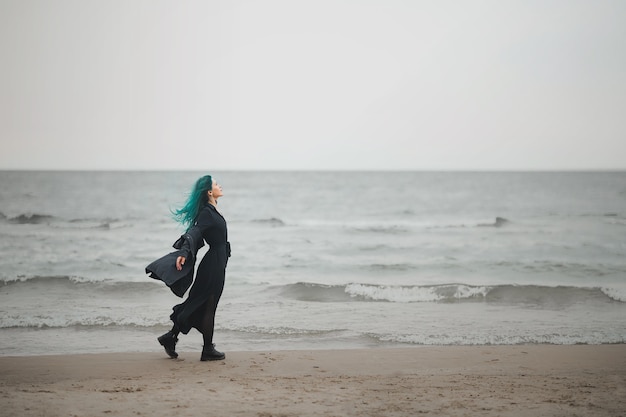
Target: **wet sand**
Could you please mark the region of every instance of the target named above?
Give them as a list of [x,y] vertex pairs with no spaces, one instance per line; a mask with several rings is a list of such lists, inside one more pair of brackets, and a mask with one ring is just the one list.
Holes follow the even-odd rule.
[[504,346],[454,346],[381,349],[247,352],[226,352],[226,361],[199,362],[199,352],[180,352],[180,359],[170,359],[163,353],[123,353],[46,356],[0,357],[0,416],[193,416],[405,416],[428,415],[455,416],[626,416],[626,344],[561,346],[547,345]]

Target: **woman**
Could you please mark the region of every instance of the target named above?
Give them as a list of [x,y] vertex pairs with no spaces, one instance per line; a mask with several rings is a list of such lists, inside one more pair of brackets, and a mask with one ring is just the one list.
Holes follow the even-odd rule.
[[[223,194],[221,187],[209,174],[198,179],[187,201],[183,207],[173,212],[174,218],[188,228],[182,239],[181,251],[176,258],[176,270],[182,271],[185,264],[195,259],[196,251],[202,244],[202,239],[208,243],[209,249],[198,266],[195,279],[187,298],[183,303],[173,307],[173,312],[170,317],[174,324],[171,330],[158,338],[159,343],[164,347],[167,354],[173,358],[179,357],[175,350],[179,333],[187,334],[192,327],[202,332],[204,345],[200,361],[225,359],[225,355],[215,349],[213,342],[214,324],[216,309],[223,290],[225,279],[225,271],[230,253],[230,246],[228,242],[226,221],[217,210],[217,201]],[[201,242],[193,244],[192,239],[184,239],[184,237],[196,234]]]

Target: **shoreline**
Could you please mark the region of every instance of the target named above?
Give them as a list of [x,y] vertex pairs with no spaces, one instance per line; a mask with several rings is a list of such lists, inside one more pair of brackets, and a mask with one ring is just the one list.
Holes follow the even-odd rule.
[[433,415],[530,416],[540,415],[563,416],[577,415],[616,416],[626,411],[626,344],[599,345],[419,346],[415,347],[320,350],[294,350],[226,352],[226,361],[199,362],[200,352],[182,350],[178,359],[169,359],[164,352],[75,354],[42,356],[0,356],[0,394],[3,398],[0,416],[55,416],[70,415],[115,416],[141,415],[162,416],[181,415],[186,416],[227,415],[260,416],[365,415],[378,416]]

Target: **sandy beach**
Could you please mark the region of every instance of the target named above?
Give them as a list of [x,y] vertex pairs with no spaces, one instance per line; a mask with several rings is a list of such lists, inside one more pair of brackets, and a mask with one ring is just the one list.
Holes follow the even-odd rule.
[[199,362],[199,352],[181,352],[178,360],[169,359],[162,353],[125,353],[8,357],[0,357],[0,415],[5,416],[289,416],[325,415],[330,416],[410,416],[421,415],[470,416],[626,416],[626,344],[557,346],[549,345],[458,347],[454,346],[383,349],[253,352],[228,352],[225,361]]

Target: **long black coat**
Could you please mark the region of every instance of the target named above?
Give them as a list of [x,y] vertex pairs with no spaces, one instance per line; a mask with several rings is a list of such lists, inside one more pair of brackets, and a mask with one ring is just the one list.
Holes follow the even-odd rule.
[[[228,241],[226,221],[213,205],[207,203],[199,214],[195,226],[187,232],[193,234],[198,232],[204,241],[209,245],[209,249],[201,261],[197,269],[195,279],[186,300],[181,304],[174,306],[170,318],[182,333],[187,334],[192,327],[200,329],[200,322],[208,300],[213,297],[214,307],[216,307],[223,290],[225,278],[225,271],[230,255],[230,245]],[[185,238],[179,253],[195,261],[195,253],[190,241]],[[183,270],[188,266],[186,261]],[[173,257],[174,264],[177,258]]]
[[187,298],[183,303],[173,307],[173,312],[170,317],[182,333],[187,334],[192,327],[200,330],[203,314],[206,309],[206,303],[212,298],[213,308],[216,308],[224,287],[226,267],[230,256],[230,245],[228,241],[226,221],[213,205],[207,204],[200,212],[195,226],[199,229],[205,242],[209,245],[209,249],[198,266],[195,279]]

